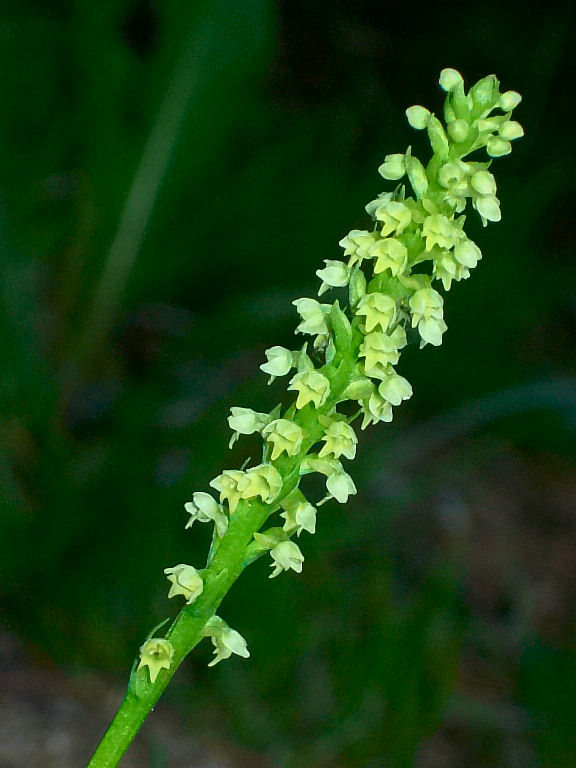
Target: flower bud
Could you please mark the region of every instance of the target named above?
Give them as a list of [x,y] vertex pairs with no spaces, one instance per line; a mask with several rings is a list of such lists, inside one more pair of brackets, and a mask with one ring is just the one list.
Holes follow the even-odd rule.
[[489,136],[486,143],[487,151],[488,155],[492,157],[500,157],[511,153],[512,148],[510,142],[497,136]]
[[454,249],[454,256],[457,262],[468,268],[474,268],[482,257],[480,248],[471,240],[467,238],[465,238],[457,243]]
[[454,142],[459,143],[465,141],[468,136],[469,130],[469,124],[461,118],[449,123],[447,127],[448,133]]
[[512,91],[508,91],[500,95],[498,106],[505,112],[510,112],[519,105],[522,100],[522,96],[518,92]]
[[419,105],[410,106],[406,111],[406,116],[410,125],[417,130],[422,130],[427,127],[431,114],[429,110]]
[[383,164],[378,169],[378,171],[382,177],[388,180],[399,180],[405,175],[406,169],[405,170],[404,154],[392,154],[386,156]]
[[501,213],[498,199],[494,196],[490,195],[480,196],[474,200],[474,205],[483,220],[484,225],[486,225],[486,221],[491,221],[496,222],[501,220]]
[[500,125],[499,132],[500,137],[505,140],[510,141],[514,140],[523,136],[524,134],[524,130],[522,126],[519,122],[515,121],[506,121]]
[[470,184],[474,191],[482,195],[495,195],[497,187],[494,176],[488,171],[484,170],[481,170],[474,173],[470,180]]
[[457,70],[450,68],[446,68],[441,71],[439,82],[440,85],[444,91],[449,92],[454,90],[458,84],[463,83],[463,77]]

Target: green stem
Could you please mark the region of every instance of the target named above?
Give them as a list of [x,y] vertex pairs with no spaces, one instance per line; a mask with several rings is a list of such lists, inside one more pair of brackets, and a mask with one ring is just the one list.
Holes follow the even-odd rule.
[[[202,638],[205,625],[214,615],[226,594],[242,572],[246,564],[246,551],[255,534],[278,507],[278,500],[271,505],[256,501],[241,501],[208,567],[203,573],[204,590],[194,603],[185,607],[179,614],[166,634],[174,649],[174,654],[170,669],[162,669],[154,683],[150,682],[148,670],[133,669],[125,698],[87,767],[90,768],[114,768],[130,745],[149,712],[158,700],[181,663]],[[300,454],[288,460],[280,459],[273,463],[281,473],[284,481],[279,500],[288,494],[298,483],[300,465],[306,454],[323,433],[318,417],[331,411],[345,387],[353,367],[353,357],[350,350],[348,358],[335,369],[332,378],[332,395],[321,409],[308,407],[298,412],[299,418],[307,428],[308,437]]]
[[166,635],[174,648],[174,657],[170,670],[162,670],[154,683],[150,682],[147,669],[132,671],[126,695],[114,719],[89,764],[87,768],[113,768],[123,755],[150,711],[164,691],[181,662],[203,637],[203,630],[207,622],[216,612],[224,596],[243,570],[245,550],[255,531],[259,529],[270,513],[269,506],[256,502],[249,504],[241,502],[209,567],[204,574],[205,587],[199,598],[191,605],[185,607],[177,617]]

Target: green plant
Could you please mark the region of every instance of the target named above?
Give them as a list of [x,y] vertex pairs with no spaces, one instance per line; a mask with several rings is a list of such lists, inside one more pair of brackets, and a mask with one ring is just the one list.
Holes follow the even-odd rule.
[[[194,522],[214,524],[212,541],[205,569],[182,564],[164,569],[171,585],[168,597],[183,597],[186,603],[163,637],[156,626],[140,649],[139,659],[135,662],[124,701],[89,766],[115,766],[183,659],[205,637],[211,637],[215,654],[212,665],[234,654],[250,656],[244,639],[215,614],[227,592],[248,565],[267,553],[271,555],[272,578],[289,569],[301,573],[304,557],[294,538],[315,531],[317,507],[332,498],[343,504],[357,488],[340,460],[355,458],[357,437],[352,424],[361,417],[361,428],[392,420],[393,408],[412,395],[411,384],[395,371],[402,349],[412,342],[440,346],[446,327],[443,314],[443,297],[432,285],[439,281],[447,291],[454,281],[466,279],[481,257],[480,248],[464,234],[465,211],[469,198],[484,223],[500,220],[500,208],[490,162],[463,159],[484,147],[491,159],[511,153],[511,141],[523,135],[522,126],[509,118],[522,97],[514,91],[500,93],[498,80],[492,75],[480,80],[466,94],[462,77],[455,69],[444,69],[439,83],[446,92],[444,115],[446,126],[423,106],[411,106],[406,114],[412,128],[427,131],[433,154],[426,167],[410,152],[388,155],[379,170],[384,179],[398,181],[407,176],[415,196],[407,198],[403,184],[366,205],[374,224],[373,230],[353,230],[340,242],[348,261],[330,260],[317,273],[321,280],[319,296],[334,288],[343,295],[328,305],[306,297],[293,302],[301,319],[296,332],[313,338],[296,351],[277,346],[268,349],[262,369],[273,380],[294,371],[287,388],[297,396],[288,406],[280,404],[269,413],[234,407],[228,420],[233,433],[230,448],[241,435],[259,434],[262,442],[261,463],[225,470],[209,483],[219,493],[219,501],[206,492],[197,492],[186,506],[189,528]],[[325,477],[326,495],[313,507],[300,487],[304,476],[317,472]],[[271,527],[263,528],[275,513],[280,513]]]

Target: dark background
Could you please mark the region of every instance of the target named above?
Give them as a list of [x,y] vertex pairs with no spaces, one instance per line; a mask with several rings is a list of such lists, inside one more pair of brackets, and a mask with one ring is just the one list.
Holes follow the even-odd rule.
[[182,561],[202,566],[208,542],[205,528],[184,532],[184,503],[224,467],[237,467],[254,446],[248,439],[228,454],[226,417],[232,404],[268,411],[282,394],[282,382],[269,388],[258,368],[269,345],[295,346],[293,298],[315,295],[322,259],[341,257],[337,241],[351,229],[368,225],[363,205],[388,186],[375,171],[386,154],[412,148],[426,162],[426,142],[407,125],[403,110],[416,102],[440,111],[439,71],[446,65],[460,70],[469,84],[490,72],[525,97],[515,115],[527,131],[510,156],[494,162],[504,220],[483,230],[469,214],[469,232],[485,254],[471,280],[454,285],[446,300],[447,335],[441,349],[407,350],[400,370],[414,384],[415,396],[397,412],[394,423],[367,430],[351,470],[360,492],[344,508],[334,502],[321,508],[317,536],[301,536],[305,571],[269,581],[264,560],[249,570],[226,600],[221,614],[248,639],[252,659],[234,659],[208,671],[209,643],[195,651],[165,696],[195,737],[240,746],[247,766],[342,768],[576,765],[576,478],[574,460],[576,414],[574,221],[573,21],[559,3],[484,3],[412,5],[406,3],[141,0],[4,2],[0,11],[0,409],[0,620],[41,666],[60,667],[74,680],[91,670],[113,685],[123,683],[137,648],[153,625],[174,612],[161,569]]

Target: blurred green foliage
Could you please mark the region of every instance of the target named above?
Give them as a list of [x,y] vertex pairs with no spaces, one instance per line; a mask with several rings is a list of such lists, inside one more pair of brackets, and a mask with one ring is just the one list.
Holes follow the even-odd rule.
[[[572,726],[576,690],[574,604],[544,629],[527,614],[524,566],[490,540],[486,560],[500,552],[494,579],[505,597],[499,603],[474,594],[474,492],[497,485],[504,510],[520,504],[540,516],[534,526],[544,548],[550,530],[574,537],[574,498],[556,515],[554,489],[572,487],[576,405],[574,220],[569,189],[576,169],[566,85],[575,75],[570,49],[575,24],[567,12],[541,2],[519,20],[519,5],[482,3],[452,8],[334,2],[100,0],[4,2],[0,14],[1,115],[0,124],[0,394],[2,450],[0,454],[0,608],[5,624],[70,669],[91,666],[123,675],[148,629],[171,611],[161,568],[182,561],[200,564],[208,548],[204,530],[184,533],[183,503],[215,474],[249,455],[249,441],[227,458],[226,415],[231,404],[270,409],[279,393],[256,371],[267,345],[292,345],[293,299],[316,292],[315,268],[339,253],[337,242],[350,228],[365,226],[364,204],[384,188],[375,171],[385,153],[424,148],[404,120],[404,109],[415,102],[440,109],[435,83],[442,66],[457,67],[469,82],[491,72],[525,97],[517,113],[527,132],[510,158],[495,162],[504,222],[474,233],[486,256],[469,283],[456,285],[446,301],[449,332],[444,347],[407,355],[403,373],[415,384],[415,396],[392,425],[367,433],[353,471],[360,493],[345,509],[324,507],[317,536],[302,543],[306,558],[303,576],[267,581],[263,562],[250,569],[226,602],[222,615],[247,638],[254,658],[205,670],[209,648],[199,649],[169,696],[189,709],[194,729],[241,741],[281,766],[426,766],[426,746],[439,727],[464,764],[484,766],[566,766],[576,762]],[[539,500],[528,502],[516,488],[543,485]],[[517,513],[507,534],[513,542],[523,535]],[[498,465],[509,468],[508,485],[498,475]]]

